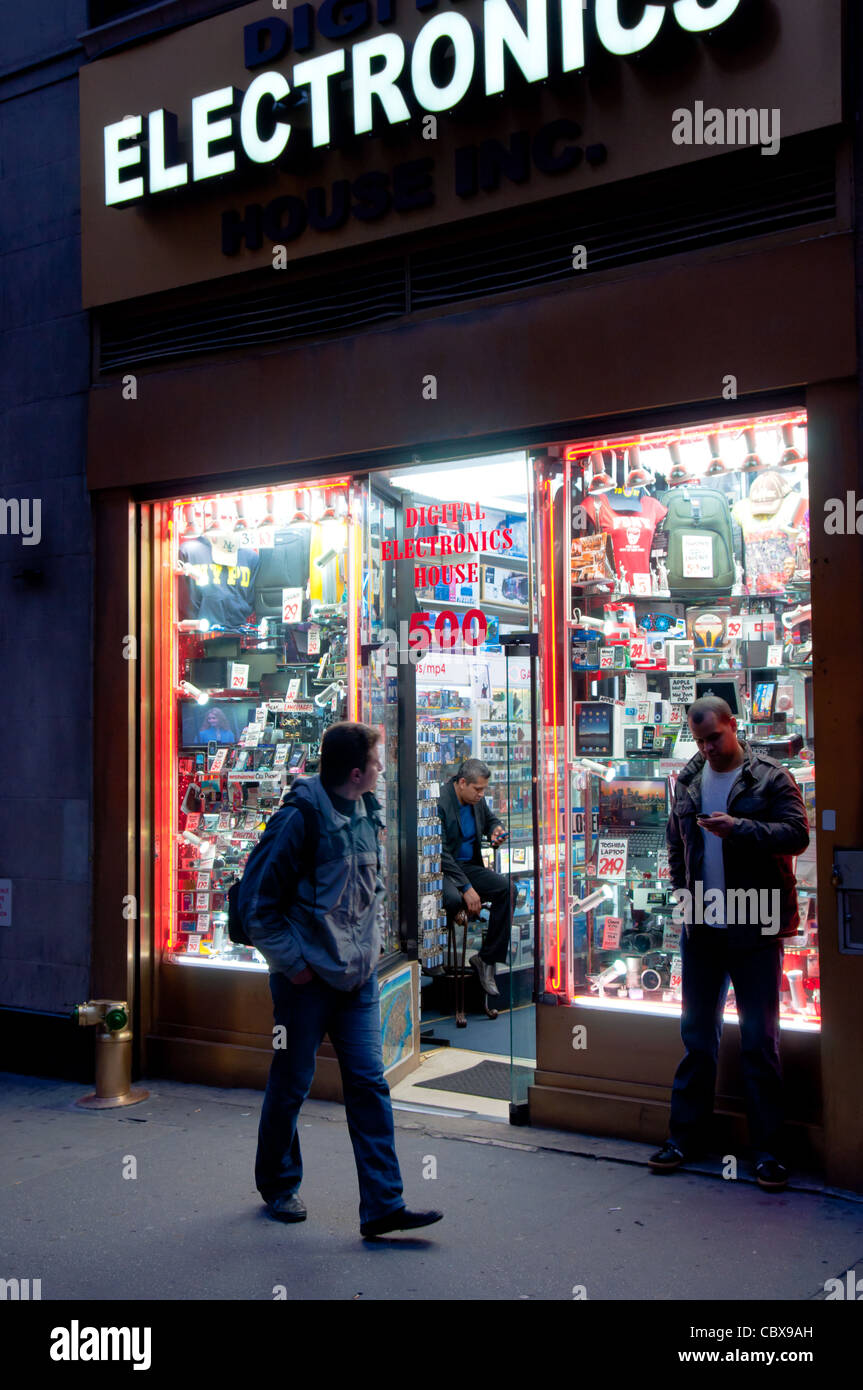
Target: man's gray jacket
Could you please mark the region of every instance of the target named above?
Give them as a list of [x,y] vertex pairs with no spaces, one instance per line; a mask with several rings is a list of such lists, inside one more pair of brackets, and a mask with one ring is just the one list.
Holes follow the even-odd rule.
[[241,881],[239,909],[246,933],[267,962],[271,973],[296,974],[308,966],[327,983],[345,992],[365,984],[377,967],[381,945],[377,905],[386,894],[380,877],[377,834],[382,827],[379,804],[371,795],[358,799],[353,819],[337,811],[317,776],[298,780],[292,795],[308,800],[317,817],[318,839],[312,876],[305,872],[308,856],[304,854],[305,822],[297,807],[287,806],[274,813],[258,846],[250,857]]

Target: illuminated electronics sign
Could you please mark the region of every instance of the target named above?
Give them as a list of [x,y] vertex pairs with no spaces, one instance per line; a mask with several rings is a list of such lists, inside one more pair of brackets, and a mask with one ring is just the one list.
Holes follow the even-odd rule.
[[[245,67],[252,72],[263,66],[244,91],[229,85],[192,97],[181,141],[178,115],[164,108],[129,116],[104,127],[104,197],[106,206],[123,206],[229,175],[244,167],[271,165],[286,154],[299,116],[307,123],[311,147],[318,148],[413,120],[418,115],[453,111],[473,91],[489,97],[505,93],[517,72],[528,85],[586,69],[586,36],[592,34],[608,54],[624,57],[642,52],[655,42],[666,24],[695,35],[716,29],[733,16],[744,0],[677,0],[672,4],[627,4],[622,0],[522,0],[521,13],[506,0],[485,0],[478,26],[456,10],[436,13],[423,24],[411,44],[391,30],[293,63],[289,74],[271,64],[313,50],[316,34],[334,41],[367,28],[371,23],[392,24],[395,0],[327,0],[317,11],[306,3],[291,10],[291,25],[276,17],[245,26]],[[433,7],[437,0],[414,0],[419,11]],[[346,123],[334,119],[346,100]]]

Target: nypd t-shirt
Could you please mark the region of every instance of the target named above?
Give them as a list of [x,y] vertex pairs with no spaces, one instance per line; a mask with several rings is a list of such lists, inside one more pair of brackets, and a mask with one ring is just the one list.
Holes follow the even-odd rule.
[[255,581],[260,563],[258,552],[249,547],[240,546],[231,564],[214,562],[211,542],[205,537],[198,537],[183,543],[179,549],[179,560],[185,570],[185,584],[181,583],[180,616],[185,619],[206,620],[210,626],[231,629],[240,627],[248,623],[254,610]]

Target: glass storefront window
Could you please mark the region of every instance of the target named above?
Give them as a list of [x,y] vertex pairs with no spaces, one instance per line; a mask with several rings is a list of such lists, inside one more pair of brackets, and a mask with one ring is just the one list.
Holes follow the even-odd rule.
[[[157,698],[155,906],[163,955],[183,964],[265,970],[265,962],[253,948],[232,943],[228,933],[227,894],[294,778],[316,773],[323,731],[336,719],[375,718],[375,700],[361,713],[360,626],[363,600],[365,493],[344,477],[320,483],[190,497],[153,506],[153,527],[158,572],[154,676]],[[397,949],[392,911],[384,924],[384,950]]]
[[[802,792],[810,827],[810,846],[794,862],[801,919],[798,935],[785,941],[780,1017],[785,1026],[816,1030],[821,1024],[815,860],[815,795],[807,432],[805,411],[566,445],[536,460],[536,521],[540,576],[540,644],[543,718],[540,755],[541,987],[547,997],[616,1009],[673,1013],[680,1011],[682,906],[671,894],[664,832],[676,780],[695,751],[685,710],[699,696],[716,693],[731,706],[741,739],[787,768]],[[736,1016],[731,992],[726,1013]]]

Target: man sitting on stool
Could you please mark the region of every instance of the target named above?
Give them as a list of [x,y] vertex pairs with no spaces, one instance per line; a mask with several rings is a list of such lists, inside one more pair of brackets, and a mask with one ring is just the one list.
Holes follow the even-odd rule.
[[442,822],[443,906],[449,914],[465,910],[469,917],[477,917],[484,901],[491,906],[485,945],[470,958],[486,994],[499,995],[495,981],[495,964],[506,960],[510,939],[512,908],[510,883],[507,878],[484,867],[479,851],[484,835],[495,848],[507,837],[503,824],[491,811],[485,799],[490,776],[490,768],[478,759],[468,758],[445,785],[438,803],[438,813]]

